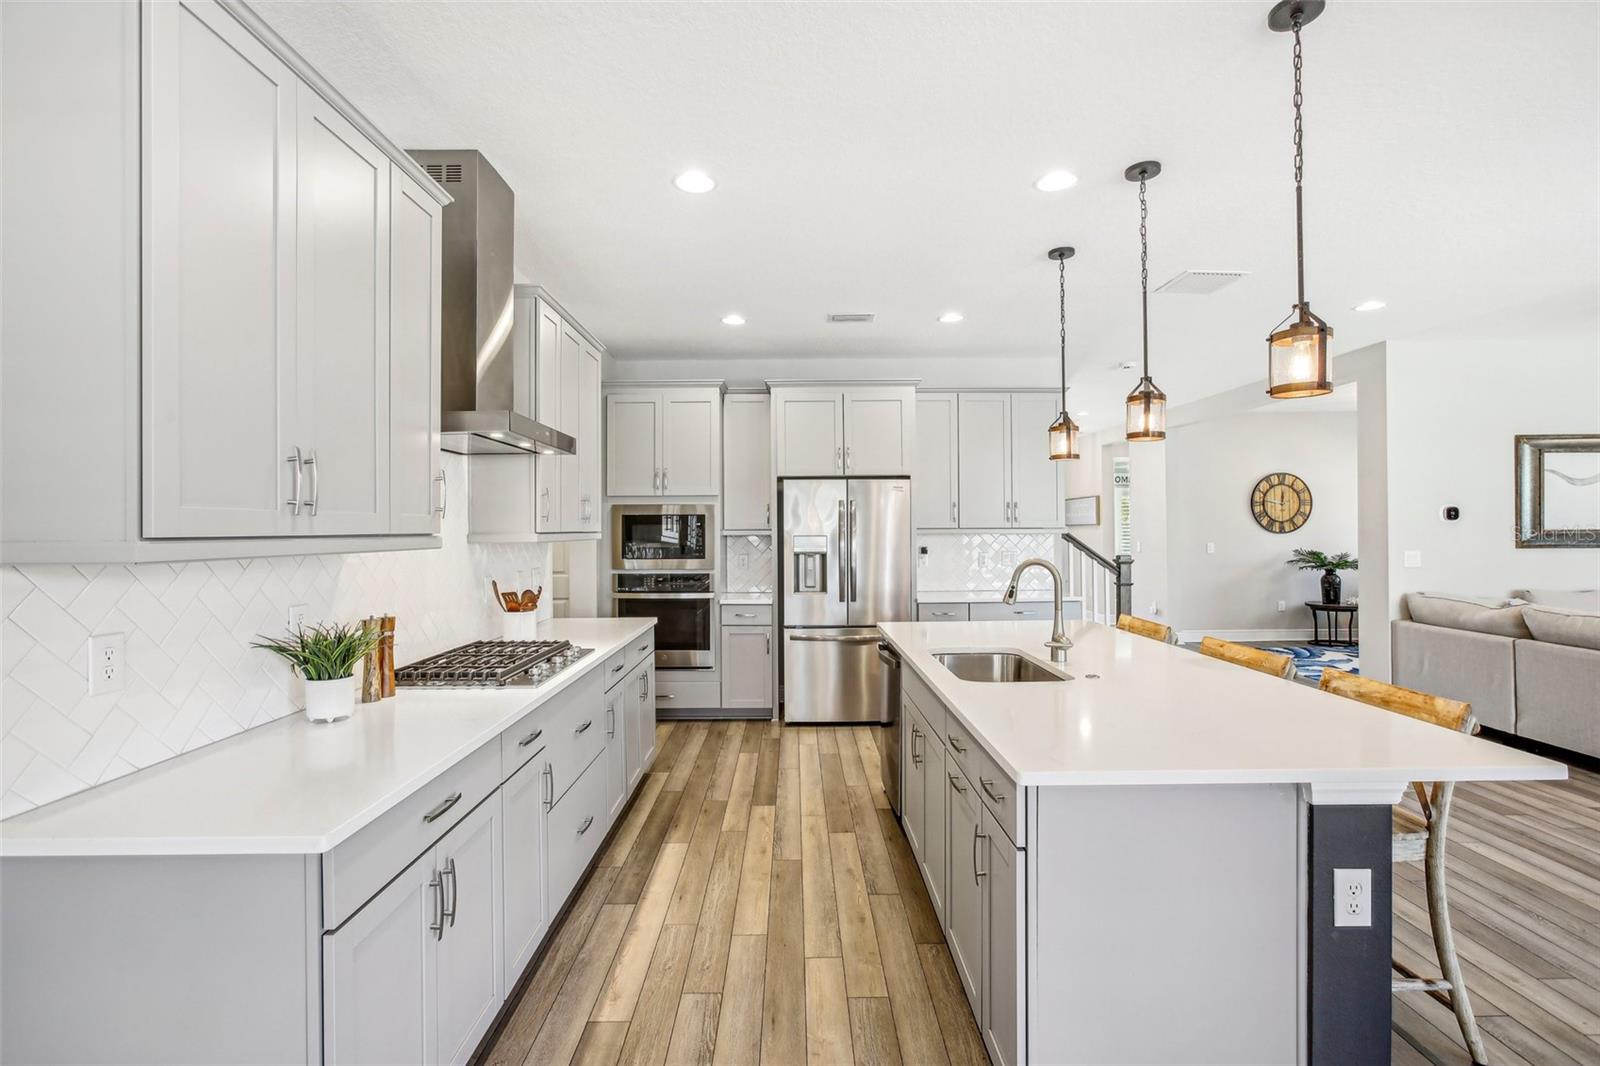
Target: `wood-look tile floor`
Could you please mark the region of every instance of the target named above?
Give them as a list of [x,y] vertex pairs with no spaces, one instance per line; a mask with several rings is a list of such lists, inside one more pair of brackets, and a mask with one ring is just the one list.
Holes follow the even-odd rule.
[[[873,729],[781,726],[773,722],[679,722],[660,724],[657,762],[486,1057],[489,1063],[546,1066],[568,1063],[987,1063],[986,1054],[908,847],[881,791]],[[1495,1066],[1600,1063],[1600,775],[1575,768],[1568,782],[1467,785],[1457,791],[1447,862],[1456,939],[1481,1028]],[[1453,1014],[1428,996],[1395,996],[1391,1055],[1394,1066],[1454,1066],[1469,1063]],[[1435,972],[1420,863],[1395,869],[1395,954],[1422,972]]]
[[546,1066],[569,1063],[886,1064],[987,1064],[987,1056],[923,884],[883,793],[874,730],[867,727],[782,727],[778,722],[679,722],[658,725],[657,761],[486,1056],[489,1063]]

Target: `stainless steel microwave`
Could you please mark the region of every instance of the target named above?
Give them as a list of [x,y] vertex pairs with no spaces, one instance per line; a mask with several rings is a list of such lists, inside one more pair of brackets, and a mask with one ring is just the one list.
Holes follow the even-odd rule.
[[615,504],[611,510],[612,570],[679,570],[715,572],[714,526],[714,506],[708,505],[671,504]]

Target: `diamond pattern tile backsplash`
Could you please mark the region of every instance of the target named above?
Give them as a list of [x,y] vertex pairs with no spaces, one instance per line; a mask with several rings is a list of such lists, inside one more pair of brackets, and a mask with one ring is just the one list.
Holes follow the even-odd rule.
[[775,588],[775,558],[772,537],[762,535],[724,536],[724,567],[726,578],[724,591],[734,593],[772,593]]
[[[1055,561],[1056,536],[1049,533],[953,533],[919,535],[916,585],[919,592],[946,591],[987,591],[1004,589],[1016,564],[1029,557],[1040,557]],[[1051,580],[1043,570],[1034,567],[1025,575],[1019,587],[1025,589],[1049,589]],[[920,554],[922,547],[927,549],[927,555]]]
[[[465,506],[446,515],[442,549],[344,555],[315,555],[168,564],[0,567],[0,816],[10,816],[297,711],[290,670],[281,660],[248,646],[257,634],[283,631],[291,605],[304,604],[307,622],[349,621],[375,614],[397,615],[396,660],[401,664],[467,641],[497,634],[499,621],[487,584],[537,586],[549,583],[548,545],[468,545]],[[126,688],[112,695],[88,695],[88,637],[113,632],[127,635]],[[466,484],[465,457],[445,455],[450,485]]]

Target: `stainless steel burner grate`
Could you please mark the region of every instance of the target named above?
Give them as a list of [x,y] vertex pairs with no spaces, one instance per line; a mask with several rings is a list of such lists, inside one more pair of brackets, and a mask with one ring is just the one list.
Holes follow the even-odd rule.
[[552,673],[590,653],[592,649],[576,647],[566,640],[527,641],[505,640],[483,640],[464,645],[399,668],[396,672],[396,683],[405,686],[499,686],[536,684]]

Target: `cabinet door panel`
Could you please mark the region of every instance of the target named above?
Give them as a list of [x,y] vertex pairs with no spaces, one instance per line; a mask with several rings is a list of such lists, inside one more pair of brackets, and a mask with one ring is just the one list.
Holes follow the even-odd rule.
[[324,1054],[330,1066],[352,1064],[435,1063],[434,1019],[436,938],[428,926],[440,918],[442,900],[434,866],[434,852],[431,848],[335,932],[323,937],[324,999]]
[[843,473],[843,396],[837,390],[808,390],[774,392],[775,457],[776,473],[778,477],[829,476]]
[[1006,473],[1010,426],[1010,399],[1006,394],[964,393],[959,396],[959,474],[960,524],[962,528],[988,528],[1009,526],[1009,480]]
[[1022,1019],[1022,975],[1023,955],[1018,943],[1024,912],[1022,864],[1027,852],[1015,848],[985,807],[980,813],[986,846],[983,912],[983,1007],[980,1023],[986,1045],[996,1066],[1012,1066],[1024,1060],[1025,1030]]
[[910,703],[902,699],[902,754],[903,777],[901,821],[911,851],[920,868],[924,852],[923,830],[926,821],[924,748],[931,741]]
[[1059,412],[1059,399],[1052,394],[1020,393],[1011,395],[1011,438],[1010,443],[1011,499],[1014,503],[1012,524],[1020,527],[1041,528],[1060,528],[1063,524],[1064,497],[1059,481],[1062,464],[1049,458],[1048,428]]
[[935,913],[939,917],[941,926],[945,925],[948,894],[947,787],[946,783],[947,764],[945,748],[937,735],[929,735],[922,741],[923,757],[925,815],[923,825],[924,849],[922,859],[923,872]]
[[625,680],[613,686],[605,697],[605,724],[607,731],[606,747],[601,758],[606,762],[608,778],[607,791],[611,798],[611,804],[608,821],[613,824],[620,813],[631,791],[628,780],[627,739],[627,719],[630,709],[627,703],[630,693]]
[[144,5],[145,63],[143,331],[143,530],[150,537],[258,536],[289,532],[292,472],[284,460],[292,441],[295,401],[295,170],[299,80],[230,15],[209,0]]
[[944,784],[948,805],[947,853],[949,870],[945,928],[956,969],[977,1017],[981,1017],[982,939],[983,918],[980,870],[983,857],[980,853],[980,804],[965,776],[953,764],[947,767]]
[[722,628],[722,706],[726,709],[768,709],[772,707],[772,630],[766,627],[752,626],[731,626]]
[[[582,416],[581,386],[584,340],[570,324],[563,322],[559,349],[560,369],[560,419],[553,425],[576,439],[580,436]],[[571,531],[579,528],[582,488],[579,456],[575,454],[551,459],[560,467],[559,517],[552,529],[562,531]]]
[[501,902],[502,867],[500,805],[490,797],[447,834],[436,848],[446,906],[445,928],[436,948],[437,1061],[442,1064],[465,1064],[496,1015],[503,996]]
[[723,399],[723,528],[730,530],[766,530],[771,528],[770,504],[773,490],[770,398],[765,395],[730,395]]
[[845,474],[853,476],[885,476],[912,474],[912,451],[915,416],[915,391],[908,386],[880,389],[860,388],[847,390],[843,395],[844,418]]
[[659,393],[613,393],[606,398],[606,493],[612,496],[650,496],[659,494],[659,455],[661,398]]
[[[390,495],[391,533],[437,533],[447,490],[442,480],[439,445],[442,260],[442,208],[415,183],[391,164],[389,293]],[[467,485],[456,486],[463,507]]]
[[718,493],[720,482],[720,395],[717,389],[695,390],[692,395],[679,395],[669,392],[664,395],[662,413],[661,459],[663,495],[682,496],[714,495]]
[[299,428],[293,441],[314,451],[315,463],[305,472],[315,514],[303,515],[295,529],[322,536],[388,532],[389,454],[389,162],[382,152],[317,95],[302,91],[297,141],[297,371]]
[[957,525],[958,445],[957,395],[952,393],[918,394],[916,412],[916,451],[913,477],[914,519],[917,529],[953,528]]
[[648,661],[640,667],[641,678],[640,683],[642,696],[638,712],[640,717],[641,749],[640,763],[642,771],[648,771],[652,765],[657,751],[656,708],[656,677],[653,663]]
[[[566,325],[560,314],[542,300],[536,300],[533,357],[535,364],[534,410],[538,421],[562,429],[561,352],[562,336]],[[530,475],[533,479],[535,531],[542,532],[558,532],[561,515],[562,481],[565,471],[563,456],[536,456]]]
[[576,473],[578,484],[577,500],[578,510],[573,528],[584,531],[599,531],[601,450],[600,424],[601,412],[601,357],[597,350],[585,343],[582,349],[579,365],[578,392],[579,416],[575,435],[577,440]]
[[511,989],[535,953],[548,927],[549,916],[544,899],[545,819],[543,800],[542,760],[537,754],[513,774],[501,788],[504,888],[504,988]]

